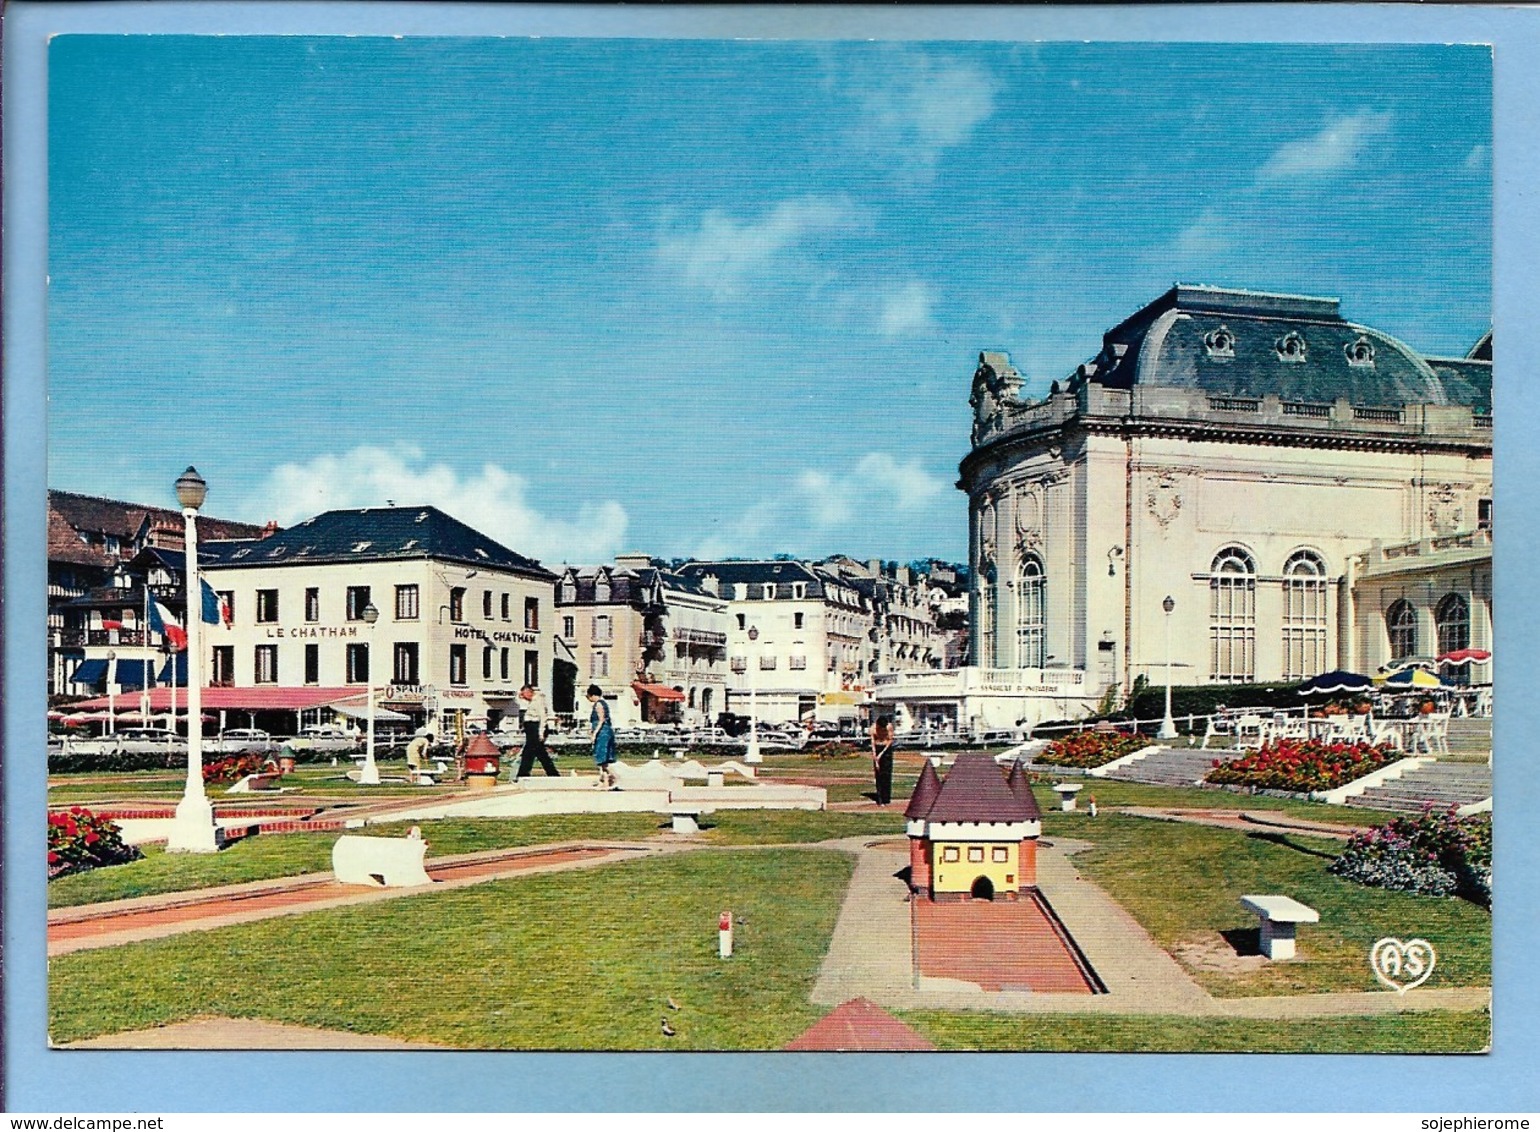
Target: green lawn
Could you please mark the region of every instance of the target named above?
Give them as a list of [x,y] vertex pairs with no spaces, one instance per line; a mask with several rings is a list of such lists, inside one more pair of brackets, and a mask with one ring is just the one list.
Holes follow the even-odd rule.
[[1478,1053],[1490,1044],[1490,1016],[1485,1012],[1434,1012],[1287,1021],[1169,1016],[1004,1015],[995,1013],[903,1012],[901,1017],[939,1048],[963,1051],[1133,1052],[1404,1053]]
[[[580,871],[519,878],[58,957],[50,961],[50,1037],[57,1043],[205,1015],[259,1018],[473,1048],[526,1049],[773,1049],[782,1047],[824,1013],[807,1002],[854,863],[849,855],[821,850],[700,851]],[[717,916],[725,908],[742,918],[731,961],[717,958]],[[678,1032],[672,1039],[660,1033],[665,1014]],[[671,996],[683,1009],[666,1009]]]
[[1382,989],[1368,967],[1369,948],[1379,937],[1422,938],[1434,944],[1438,957],[1431,987],[1489,985],[1491,981],[1491,916],[1486,910],[1457,898],[1424,897],[1360,886],[1329,874],[1325,868],[1340,851],[1340,841],[1263,831],[1251,833],[1103,813],[1096,820],[1079,814],[1048,814],[1043,836],[1090,840],[1094,847],[1071,858],[1078,870],[1120,902],[1165,949],[1184,959],[1184,950],[1195,947],[1220,961],[1234,953],[1228,940],[1255,946],[1257,918],[1239,905],[1241,894],[1282,892],[1320,911],[1321,923],[1300,926],[1297,960],[1259,965],[1247,971],[1208,970],[1205,963],[1186,961],[1196,979],[1217,996],[1268,995]]
[[[57,879],[47,885],[50,908],[218,886],[330,870],[332,849],[339,832],[263,834],[236,842],[216,855],[168,854],[157,847],[147,847],[145,859]],[[667,821],[651,813],[541,815],[522,819],[452,819],[420,823],[430,843],[429,857],[584,838],[640,839],[656,834]],[[411,823],[384,823],[367,827],[369,835],[403,836]]]
[[[1093,794],[1100,808],[1125,806],[1271,812],[1324,824],[1363,826],[1382,824],[1397,815],[1383,811],[1262,795],[1246,795],[1225,790],[1151,785],[1103,779],[1072,777],[1064,780],[1084,783],[1078,798],[1082,808]],[[1050,776],[1038,776],[1036,794],[1045,813],[1058,810],[1058,800],[1047,785],[1060,780]]]
[[723,810],[708,814],[702,820],[703,835],[708,842],[730,845],[812,842],[859,835],[904,837],[905,822],[900,808],[894,807],[885,812],[876,810],[856,812],[780,810]]

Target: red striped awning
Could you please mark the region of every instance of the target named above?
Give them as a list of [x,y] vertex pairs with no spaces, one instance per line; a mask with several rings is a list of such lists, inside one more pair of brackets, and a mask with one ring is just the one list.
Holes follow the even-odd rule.
[[632,689],[640,694],[649,695],[659,700],[683,702],[686,698],[683,692],[668,686],[636,682],[632,684]]

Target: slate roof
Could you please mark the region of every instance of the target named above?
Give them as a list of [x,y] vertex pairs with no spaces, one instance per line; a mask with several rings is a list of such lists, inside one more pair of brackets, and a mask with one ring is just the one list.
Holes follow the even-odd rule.
[[[1070,378],[1127,390],[1135,385],[1195,389],[1218,395],[1255,396],[1274,394],[1287,401],[1330,403],[1341,397],[1363,407],[1413,404],[1490,406],[1490,366],[1483,372],[1475,361],[1440,368],[1388,334],[1342,319],[1336,299],[1254,292],[1179,284],[1105,334],[1102,351]],[[1285,346],[1291,337],[1298,345],[1291,353]]]
[[824,584],[835,579],[815,568],[794,560],[773,561],[691,562],[680,566],[676,573],[690,584],[700,586],[705,576],[712,575],[718,579],[721,596],[731,598],[734,586],[740,583],[753,585],[771,583],[777,585],[777,599],[792,599],[792,583],[804,582],[806,598],[821,598],[825,596]]
[[213,567],[251,567],[425,559],[520,573],[553,581],[556,576],[537,561],[509,549],[433,506],[372,508],[328,511],[264,539],[200,543],[200,560]]
[[1024,797],[1007,783],[1006,776],[991,756],[977,753],[960,753],[924,814],[912,812],[915,808],[913,800],[905,816],[915,820],[923,819],[931,822],[1013,823],[1040,819],[1040,812],[1028,789]]
[[905,810],[905,818],[912,820],[922,820],[930,809],[941,787],[941,783],[932,764],[928,758],[923,767],[911,798]]
[[[48,492],[48,558],[52,561],[101,566],[114,565],[123,556],[109,554],[99,542],[106,537],[117,538],[125,554],[133,551],[135,541],[154,529],[170,529],[179,540],[185,527],[180,511],[58,490]],[[200,539],[258,538],[264,530],[263,526],[202,516],[198,520]],[[93,545],[82,541],[81,534],[93,537]]]
[[699,577],[688,577],[676,572],[653,566],[642,568],[623,568],[611,566],[567,567],[560,576],[562,581],[571,580],[577,588],[576,602],[564,602],[558,594],[558,605],[589,604],[595,602],[595,587],[601,576],[607,574],[611,584],[610,604],[630,604],[643,589],[656,593],[660,590],[687,593],[699,597],[726,600],[718,595],[712,595],[702,585]]

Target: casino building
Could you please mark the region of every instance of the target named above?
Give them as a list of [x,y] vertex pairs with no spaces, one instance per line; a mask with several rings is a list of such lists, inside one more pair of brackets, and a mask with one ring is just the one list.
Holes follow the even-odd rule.
[[[1001,726],[1080,714],[1111,687],[1126,691],[1139,677],[1164,684],[1169,653],[1173,684],[1293,681],[1341,666],[1369,670],[1409,646],[1408,623],[1420,626],[1420,651],[1450,641],[1491,648],[1492,335],[1459,359],[1422,355],[1384,332],[1344,319],[1336,299],[1177,285],[1105,333],[1100,350],[1036,402],[1019,398],[1022,379],[1004,352],[983,352],[972,381],[972,448],[961,464],[959,486],[969,497],[972,638],[968,666],[953,673],[905,674],[880,681],[877,696],[913,719],[950,708],[961,726]],[[1407,547],[1423,548],[1416,571],[1406,572]]]
[[[213,687],[356,688],[361,695],[372,682],[379,705],[450,734],[456,718],[495,725],[503,714],[517,710],[514,701],[523,682],[550,688],[554,665],[554,573],[432,506],[329,511],[262,539],[202,543],[200,571],[230,609],[230,625],[205,627],[207,684]],[[379,615],[372,626],[364,614],[372,605]]]

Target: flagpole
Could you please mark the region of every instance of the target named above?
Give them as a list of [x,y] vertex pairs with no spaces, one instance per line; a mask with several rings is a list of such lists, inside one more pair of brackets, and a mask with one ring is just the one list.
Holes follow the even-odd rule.
[[147,568],[144,584],[144,616],[141,625],[141,644],[148,658],[142,661],[146,671],[142,682],[141,701],[141,725],[146,728],[150,728],[150,704],[153,678],[153,658],[148,641],[150,631],[149,607],[150,603],[149,572]]

